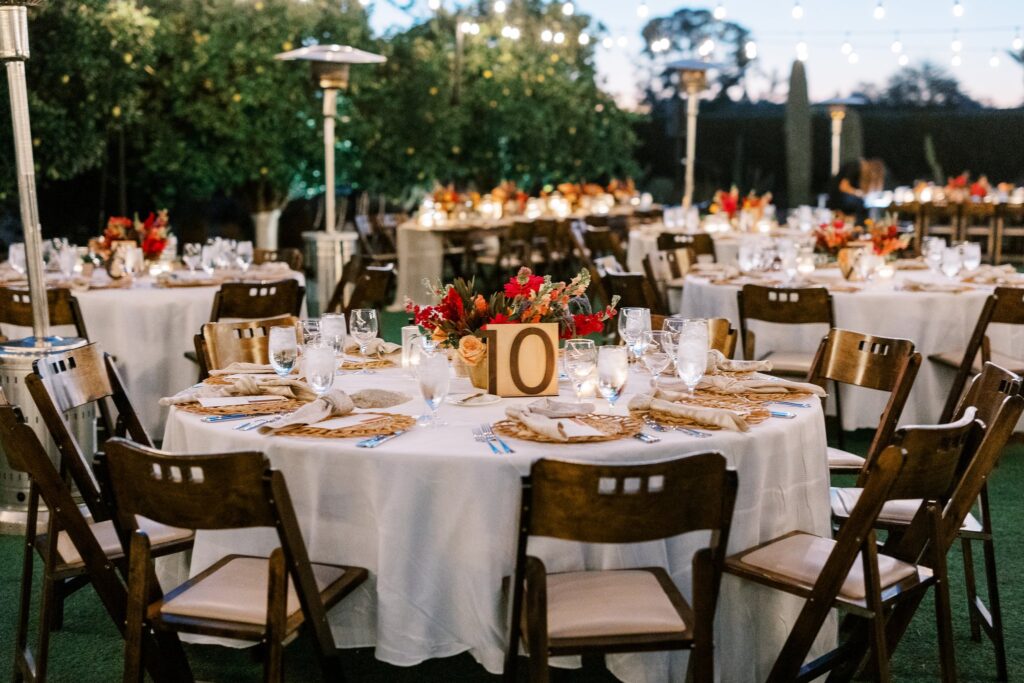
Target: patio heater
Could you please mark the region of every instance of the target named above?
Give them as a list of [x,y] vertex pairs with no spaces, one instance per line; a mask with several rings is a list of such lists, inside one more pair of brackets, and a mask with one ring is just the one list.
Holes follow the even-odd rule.
[[314,263],[315,288],[306,288],[315,300],[310,302],[311,312],[319,313],[321,304],[329,300],[335,285],[340,278],[343,265],[354,252],[358,238],[355,233],[336,231],[335,174],[335,126],[338,92],[348,87],[350,66],[354,64],[378,64],[386,61],[385,57],[349,46],[337,45],[315,45],[277,54],[275,58],[284,61],[306,61],[310,63],[313,80],[323,90],[323,131],[325,162],[325,230],[304,232],[303,237],[306,244],[307,262]]
[[694,188],[695,157],[696,151],[696,128],[699,104],[699,95],[707,87],[707,71],[712,65],[706,61],[691,59],[684,59],[670,63],[667,68],[677,71],[679,78],[679,86],[685,91],[687,99],[686,120],[686,144],[684,190],[682,202],[683,209],[688,209],[692,204]]
[[837,176],[840,166],[842,128],[848,107],[865,104],[865,100],[859,97],[847,97],[845,98],[834,98],[821,103],[823,106],[827,107],[831,120],[831,176]]
[[[5,64],[10,100],[20,209],[33,323],[31,337],[0,342],[0,384],[10,402],[21,407],[28,422],[39,435],[52,457],[57,458],[57,451],[22,379],[32,370],[32,363],[52,352],[64,351],[85,344],[84,339],[50,336],[42,246],[35,181],[32,138],[29,113],[25,64],[30,55],[28,37],[28,7],[40,4],[42,0],[0,0],[0,61]],[[0,528],[16,527],[24,522],[29,482],[27,477],[10,469],[4,457],[0,462]],[[87,409],[76,410],[67,416],[85,452],[93,452],[95,448],[95,413],[90,405]]]

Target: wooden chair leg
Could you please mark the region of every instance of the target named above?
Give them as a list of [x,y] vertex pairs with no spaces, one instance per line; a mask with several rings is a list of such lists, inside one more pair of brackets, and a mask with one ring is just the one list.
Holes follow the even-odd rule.
[[957,679],[950,599],[947,567],[944,554],[936,551],[935,568],[936,583],[935,588],[935,608],[941,670],[943,683],[954,683]]
[[48,574],[48,568],[44,568],[44,574],[42,578],[42,587],[39,611],[37,646],[35,654],[36,664],[35,676],[37,680],[45,680],[47,669],[48,651],[51,634],[51,617],[54,609],[55,595],[57,584]]
[[964,570],[965,591],[968,604],[968,612],[970,625],[971,639],[976,642],[981,642],[981,629],[978,617],[973,607],[977,600],[977,591],[975,575],[972,543],[970,539],[961,538],[961,542]]
[[989,610],[991,622],[991,628],[989,635],[995,650],[998,680],[1003,681],[1008,680],[1008,672],[1006,656],[1005,641],[997,576],[994,540],[990,537],[983,541],[984,564],[986,575],[987,590],[989,598]]
[[287,591],[287,573],[283,551],[280,547],[272,552],[269,562],[269,576],[267,614],[267,628],[265,640],[266,652],[266,660],[264,666],[264,680],[268,683],[281,683],[283,679],[283,641],[285,634]]
[[889,663],[889,655],[886,634],[886,614],[882,603],[878,562],[877,546],[875,532],[871,531],[868,535],[862,557],[867,595],[867,604],[873,613],[870,626],[871,630],[871,639],[870,643],[871,659],[876,676],[875,680],[882,681],[889,681],[891,677]]
[[845,443],[840,396],[841,388],[838,383],[833,383],[835,390],[834,394],[836,411],[837,433],[837,438],[838,448],[845,451]]
[[18,616],[15,639],[16,653],[13,665],[13,682],[19,683],[27,676],[33,676],[34,672],[24,670],[29,668],[32,657],[28,649],[28,636],[31,608],[31,601],[33,586],[33,572],[38,502],[38,492],[32,483],[29,498],[29,512],[27,517],[25,542],[21,577]]
[[125,622],[125,649],[123,683],[143,683],[143,631],[145,627],[145,613],[150,592],[149,585],[150,546],[147,536],[142,532],[136,532],[131,539],[129,551],[128,595]]

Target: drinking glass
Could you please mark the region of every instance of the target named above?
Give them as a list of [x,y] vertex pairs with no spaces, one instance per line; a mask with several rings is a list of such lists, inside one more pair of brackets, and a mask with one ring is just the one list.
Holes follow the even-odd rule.
[[345,315],[341,313],[329,313],[323,315],[320,320],[320,335],[323,342],[330,345],[334,349],[337,355],[343,353],[346,341],[347,329]]
[[316,319],[303,319],[300,323],[302,331],[303,341],[303,345],[311,345],[315,343],[319,340],[321,333],[320,321]]
[[349,332],[359,345],[361,354],[365,355],[367,350],[367,345],[377,336],[378,330],[378,321],[376,309],[355,309],[351,311],[351,318]]
[[668,352],[673,365],[675,365],[678,348],[679,336],[684,326],[686,319],[678,314],[667,318],[663,321],[662,330],[669,335],[669,341]]
[[585,339],[571,339],[566,341],[563,356],[563,362],[565,371],[573,385],[577,398],[582,399],[584,386],[593,373],[597,362],[597,348],[593,340]]
[[691,396],[706,371],[709,342],[709,331],[706,319],[683,319],[677,347],[676,364],[677,374],[686,385]]
[[14,270],[20,274],[26,273],[26,262],[25,247],[24,243],[12,243],[9,248],[9,263]]
[[652,390],[657,389],[657,378],[669,365],[673,361],[668,349],[672,346],[672,334],[664,331],[649,331],[644,333],[641,359],[651,375],[651,384]]
[[442,426],[436,415],[437,411],[449,392],[450,378],[450,371],[447,356],[442,353],[424,353],[420,358],[417,368],[417,376],[420,392],[430,412],[429,416],[422,416],[420,420],[421,424],[432,427]]
[[290,374],[295,364],[298,353],[298,346],[294,327],[276,326],[269,329],[269,354],[271,367],[279,377],[284,377]]
[[756,245],[748,241],[739,245],[737,259],[739,268],[741,272],[746,273],[753,271],[758,262],[758,249]]
[[780,268],[784,275],[787,282],[792,282],[798,273],[798,258],[799,252],[796,244],[790,240],[779,240],[777,249],[779,254]]
[[306,348],[303,357],[303,368],[306,379],[313,391],[319,396],[323,396],[333,385],[338,365],[338,361],[333,347],[326,344],[317,344]]
[[598,349],[597,361],[598,381],[598,390],[603,397],[608,400],[610,406],[614,407],[615,402],[620,397],[628,377],[628,358],[627,349],[622,346],[603,346]]
[[941,272],[947,277],[951,279],[955,278],[959,273],[962,267],[961,253],[958,247],[950,247],[943,250],[941,258]]
[[188,267],[190,274],[194,274],[196,270],[202,262],[202,254],[203,246],[198,243],[187,243],[184,245],[183,258],[184,264]]
[[980,243],[974,242],[964,242],[961,246],[961,256],[963,268],[968,272],[972,272],[978,269],[981,265],[982,255]]
[[78,256],[77,252],[77,248],[72,245],[64,244],[59,249],[57,253],[57,259],[60,271],[64,278],[70,278],[74,273],[74,267],[77,261]]
[[213,275],[216,265],[216,246],[212,244],[208,244],[201,247],[200,258],[200,265],[202,269],[207,276]]
[[878,260],[870,248],[862,249],[855,263],[855,270],[862,281],[867,282],[871,280],[877,267],[879,266]]
[[251,241],[243,241],[238,243],[235,252],[236,262],[245,274],[253,262],[254,254],[253,245]]
[[930,237],[923,240],[922,249],[926,262],[932,272],[939,273],[941,264],[946,243],[941,238]]
[[629,348],[632,358],[639,358],[640,349],[643,333],[651,329],[650,312],[648,308],[626,307],[619,310],[618,332],[620,337]]

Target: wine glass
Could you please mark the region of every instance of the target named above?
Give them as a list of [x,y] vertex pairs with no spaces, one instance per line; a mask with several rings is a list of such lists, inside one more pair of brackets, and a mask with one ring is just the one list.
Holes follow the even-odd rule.
[[696,387],[706,371],[709,346],[709,333],[707,319],[683,319],[678,341],[676,363],[677,374],[686,385],[692,397]]
[[290,374],[295,364],[298,353],[298,346],[294,327],[276,326],[269,329],[269,352],[270,364],[277,375],[283,378]]
[[334,349],[337,354],[343,354],[347,332],[346,319],[344,313],[328,313],[321,316],[320,323],[320,336],[324,343],[328,344]]
[[668,349],[672,346],[672,337],[670,333],[663,331],[647,331],[643,335],[641,358],[651,375],[651,387],[653,392],[657,387],[657,378],[669,365],[673,361]]
[[65,242],[57,251],[57,260],[60,271],[62,275],[65,279],[69,279],[74,273],[74,268],[78,257],[77,248]]
[[11,267],[20,274],[26,273],[26,260],[25,247],[24,243],[12,243],[9,248],[9,253],[8,257]]
[[376,338],[378,331],[378,319],[376,309],[354,309],[351,311],[350,334],[359,345],[361,354],[366,355],[369,342]]
[[201,246],[200,257],[200,265],[202,269],[207,276],[212,276],[215,270],[216,264],[216,246],[213,244],[209,244]]
[[242,270],[243,274],[247,272],[253,261],[254,255],[253,245],[251,241],[243,241],[238,243],[235,252],[236,262]]
[[922,246],[926,263],[931,271],[937,273],[939,272],[945,247],[945,243],[943,239],[932,237],[927,237],[923,242]]
[[303,368],[306,379],[312,389],[318,396],[322,396],[332,388],[338,366],[337,358],[333,347],[326,344],[315,344],[306,348],[303,357]]
[[951,279],[955,278],[959,273],[962,267],[962,262],[960,250],[956,247],[950,247],[943,250],[941,258],[941,272],[947,277]]
[[961,256],[963,268],[969,272],[973,272],[980,267],[982,258],[981,243],[973,242],[964,242],[961,246]]
[[566,341],[563,360],[565,371],[573,385],[578,400],[583,398],[583,388],[587,381],[592,375],[597,363],[597,348],[593,340],[585,339],[571,339]]
[[430,412],[420,418],[420,423],[426,426],[435,427],[443,425],[437,418],[437,411],[449,392],[450,380],[450,371],[447,357],[441,353],[423,353],[420,358],[417,368],[417,376],[420,392]]
[[184,264],[188,267],[190,275],[193,275],[202,262],[202,254],[203,246],[198,243],[187,243],[184,245],[183,258]]
[[618,327],[619,335],[629,348],[633,358],[639,357],[640,347],[643,333],[651,329],[649,308],[627,307],[620,309]]
[[304,345],[312,345],[320,340],[321,332],[320,320],[315,319],[304,319],[300,321],[302,331]]
[[598,389],[602,396],[608,400],[610,406],[614,407],[615,402],[620,397],[628,377],[628,356],[627,349],[622,346],[603,346],[598,349],[597,359],[598,381]]

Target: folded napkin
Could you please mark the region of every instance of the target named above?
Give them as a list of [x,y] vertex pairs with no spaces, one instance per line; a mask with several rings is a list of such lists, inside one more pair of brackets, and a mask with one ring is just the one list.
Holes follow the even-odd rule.
[[675,392],[658,392],[654,395],[648,394],[639,394],[632,397],[628,406],[631,411],[652,411],[694,421],[704,425],[715,426],[731,431],[745,432],[750,430],[750,426],[740,414],[731,410],[680,403],[657,397],[669,395]]
[[772,370],[772,363],[768,360],[752,361],[734,360],[726,358],[723,353],[715,349],[711,349],[708,354],[706,373],[711,374],[718,372],[747,372],[762,371],[766,372]]
[[971,290],[973,287],[955,284],[927,282],[906,279],[901,284],[902,291],[915,292],[946,293],[960,293]]
[[568,425],[559,418],[569,418],[594,413],[594,405],[587,403],[575,403],[555,401],[550,399],[540,399],[524,406],[511,406],[506,409],[506,417],[518,421],[536,433],[556,441],[565,442],[578,431],[575,425]]
[[962,278],[964,282],[983,284],[997,284],[1009,282],[1019,282],[1021,278],[1014,267],[1008,263],[1000,266],[982,265],[975,271]]
[[739,394],[744,393],[807,393],[824,398],[828,394],[820,386],[810,383],[799,382],[781,378],[766,377],[738,378],[721,375],[706,375],[698,385],[698,389],[711,389],[723,393]]
[[199,384],[188,388],[173,396],[159,399],[160,405],[169,406],[196,402],[199,398],[237,396],[274,395],[300,400],[311,400],[317,396],[305,382],[296,379],[250,376],[227,379],[228,384],[218,385]]
[[928,270],[929,268],[928,264],[921,258],[910,258],[906,259],[896,259],[895,264],[897,270]]
[[[401,345],[389,342],[378,337],[368,342],[365,357],[371,357],[380,358],[384,356],[401,350]],[[359,353],[361,350],[360,345],[349,335],[344,349],[346,353]]]
[[289,426],[300,424],[313,425],[328,419],[349,415],[356,408],[365,409],[386,408],[411,400],[411,397],[403,393],[376,389],[363,390],[350,395],[339,389],[334,389],[301,407],[289,415],[269,425],[265,425],[258,430],[262,433],[271,433]]
[[222,369],[209,370],[209,376],[223,376],[235,374],[273,374],[274,370],[270,364],[265,364],[242,362],[234,362]]

